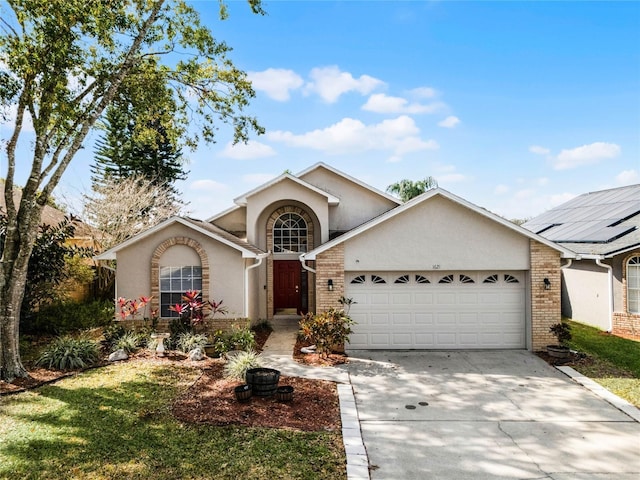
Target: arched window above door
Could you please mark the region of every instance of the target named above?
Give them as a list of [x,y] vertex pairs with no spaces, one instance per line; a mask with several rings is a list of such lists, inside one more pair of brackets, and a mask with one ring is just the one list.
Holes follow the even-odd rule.
[[276,219],[273,228],[273,233],[274,253],[302,253],[307,252],[307,225],[304,219],[298,214],[289,212],[283,214]]

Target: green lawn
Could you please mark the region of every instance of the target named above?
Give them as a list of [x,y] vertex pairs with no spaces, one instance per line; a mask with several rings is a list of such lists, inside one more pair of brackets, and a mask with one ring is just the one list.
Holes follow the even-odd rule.
[[594,328],[575,322],[569,321],[573,338],[569,343],[572,349],[585,353],[592,358],[594,362],[577,363],[573,368],[588,377],[599,383],[612,392],[640,408],[640,342],[629,340],[611,335]]
[[184,425],[170,415],[170,404],[200,375],[197,369],[134,363],[121,363],[93,370],[32,391],[0,398],[0,479],[58,479],[63,478],[86,479],[177,479],[181,478],[196,479],[337,479],[346,477],[344,451],[339,433],[314,433],[267,429]]

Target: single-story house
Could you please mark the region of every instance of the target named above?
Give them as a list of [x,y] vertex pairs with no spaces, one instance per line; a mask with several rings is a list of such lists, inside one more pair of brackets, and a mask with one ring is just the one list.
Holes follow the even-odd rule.
[[565,316],[613,333],[640,338],[640,185],[628,186],[583,194],[525,223],[523,227],[576,253],[576,258],[562,268],[563,287],[562,292],[562,311]]
[[234,316],[262,320],[280,314],[323,311],[340,305],[341,296],[354,299],[349,315],[357,322],[348,349],[542,349],[553,340],[548,327],[560,321],[560,273],[564,262],[576,256],[573,251],[487,211],[439,187],[405,203],[321,162],[295,175],[285,173],[235,199],[235,206],[204,221],[180,217],[171,218],[103,253],[98,259],[117,260],[116,297],[132,298],[151,293],[163,319],[176,314],[169,309],[186,289],[202,290],[204,299],[223,300]]

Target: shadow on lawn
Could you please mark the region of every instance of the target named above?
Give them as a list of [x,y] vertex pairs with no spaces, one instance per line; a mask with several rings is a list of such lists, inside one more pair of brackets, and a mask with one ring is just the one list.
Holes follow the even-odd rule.
[[[188,478],[236,478],[252,469],[252,478],[294,478],[289,472],[309,468],[300,478],[339,478],[343,466],[335,454],[335,448],[327,445],[327,434],[293,434],[289,432],[219,427],[185,426],[170,415],[171,402],[199,375],[198,370],[135,366],[136,374],[120,375],[117,366],[97,370],[19,396],[8,398],[0,408],[0,418],[13,423],[0,444],[0,478],[156,478],[163,479]],[[309,458],[319,460],[316,466]]]

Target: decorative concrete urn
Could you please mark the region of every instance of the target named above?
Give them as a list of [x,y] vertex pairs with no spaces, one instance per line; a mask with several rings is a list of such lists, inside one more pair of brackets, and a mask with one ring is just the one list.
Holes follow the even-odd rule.
[[157,346],[155,352],[156,352],[156,356],[160,357],[164,357],[165,355],[165,351],[164,340],[169,338],[171,334],[167,333],[152,333],[151,338],[157,341]]

